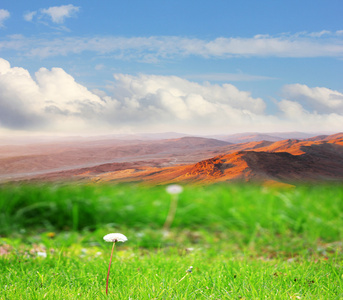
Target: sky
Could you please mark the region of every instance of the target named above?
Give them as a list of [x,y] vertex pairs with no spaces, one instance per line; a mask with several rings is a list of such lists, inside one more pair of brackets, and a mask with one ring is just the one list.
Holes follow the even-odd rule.
[[343,2],[339,0],[196,0],[97,0],[62,1],[58,0],[2,0],[0,4],[0,135],[47,134],[89,135],[102,134],[156,132],[177,132],[202,135],[247,132],[343,132],[343,22]]

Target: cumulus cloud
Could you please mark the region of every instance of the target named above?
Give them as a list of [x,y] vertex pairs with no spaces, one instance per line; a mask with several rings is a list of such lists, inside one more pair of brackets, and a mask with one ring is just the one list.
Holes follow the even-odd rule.
[[308,111],[322,113],[338,113],[343,115],[343,94],[337,91],[333,90],[323,87],[316,87],[312,88],[305,85],[297,84],[293,84],[291,85],[287,85],[283,87],[283,94],[285,98],[294,100],[302,104]]
[[73,77],[60,68],[53,68],[49,70],[43,67],[37,71],[33,78],[26,69],[13,67],[5,60],[0,59],[0,123],[3,128],[27,128],[40,126],[47,129],[95,128],[118,128],[130,126],[134,128],[163,127],[170,130],[176,127],[190,129],[199,126],[199,130],[211,126],[221,126],[245,124],[264,119],[265,102],[260,98],[255,98],[248,92],[239,90],[231,84],[216,85],[195,83],[175,76],[136,75],[114,74],[115,82],[108,89],[112,95],[99,90],[90,91],[85,87],[77,83]]
[[0,27],[4,27],[4,21],[10,17],[10,15],[9,11],[8,11],[4,9],[0,9]]
[[8,61],[0,58],[0,126],[8,128],[19,129],[56,128],[63,127],[65,129],[72,124],[79,129],[83,127],[87,118],[91,119],[101,111],[104,102],[96,95],[87,90],[85,87],[75,82],[74,78],[58,67],[50,70],[42,68],[37,71],[34,79],[25,68],[11,67]]
[[207,115],[220,113],[224,110],[240,110],[252,114],[262,114],[266,106],[264,102],[261,98],[253,98],[249,92],[241,91],[231,84],[213,85],[209,83],[201,84],[193,82],[174,76],[166,76],[146,75],[142,74],[138,76],[127,75],[123,74],[115,74],[116,84],[112,87],[114,96],[121,101],[130,101],[130,103],[137,103],[137,108],[144,106],[147,107],[151,106],[160,110],[167,111],[173,118],[188,119],[201,115]]
[[[208,58],[253,57],[334,57],[343,58],[343,44],[342,35],[338,32],[328,34],[324,31],[317,33],[300,33],[292,35],[280,35],[276,36],[262,35],[257,35],[251,38],[234,37],[221,37],[211,40],[206,40],[193,38],[170,36],[132,37],[120,37],[116,36],[98,37],[70,37],[56,38],[52,40],[46,39],[37,39],[27,38],[23,41],[25,45],[22,50],[24,55],[43,57],[47,57],[74,54],[78,54],[86,51],[90,51],[101,55],[106,54],[110,54],[116,59],[137,60],[152,63],[162,59],[168,59],[176,57],[197,56]],[[11,49],[11,40],[3,40],[0,46],[3,48]]]
[[38,89],[27,70],[20,68],[11,68],[9,63],[1,58],[0,61],[0,125],[3,127],[16,128],[21,128],[27,126],[34,126],[41,121],[40,118],[35,101],[38,94]]
[[317,130],[340,131],[342,130],[343,118],[343,94],[339,92],[323,87],[309,87],[305,85],[297,84],[293,84],[284,86],[282,91],[286,99],[281,100],[278,104],[280,111],[282,111],[284,120],[289,124],[297,125],[297,129],[312,131]]
[[310,112],[305,109],[301,104],[295,101],[287,100],[283,99],[283,100],[279,102],[279,106],[280,110],[284,113],[284,117],[283,122],[286,127],[293,130],[310,131],[337,131],[337,132],[342,130],[343,119],[343,115],[339,113],[334,112],[328,113]]
[[288,119],[297,120],[303,120],[304,118],[304,116],[308,116],[309,114],[298,102],[287,100],[284,99],[280,101],[278,105],[280,109]]
[[71,4],[68,5],[56,6],[48,8],[49,9],[41,9],[41,13],[46,15],[50,17],[52,21],[52,22],[60,24],[64,23],[65,19],[70,17],[72,16],[79,11],[79,7],[77,7]]
[[[114,81],[107,88],[107,92],[100,90],[91,91],[75,81],[73,77],[60,68],[41,68],[32,76],[27,70],[17,67],[11,67],[8,61],[0,58],[0,128],[2,132],[8,129],[25,130],[46,130],[74,132],[119,131],[124,128],[134,131],[168,131],[172,130],[202,134],[218,132],[247,131],[290,130],[340,130],[343,123],[342,94],[325,88],[312,88],[301,85],[284,86],[284,91],[289,96],[278,103],[279,113],[269,116],[266,111],[267,104],[263,99],[252,96],[250,92],[238,90],[233,84],[222,84],[198,83],[174,76],[141,75],[114,74]],[[303,96],[312,103],[311,109],[305,106]],[[321,109],[314,110],[313,105],[318,105]]]

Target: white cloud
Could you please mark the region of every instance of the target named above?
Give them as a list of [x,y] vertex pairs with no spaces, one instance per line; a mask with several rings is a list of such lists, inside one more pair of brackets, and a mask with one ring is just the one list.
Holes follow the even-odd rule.
[[4,21],[10,17],[10,15],[9,11],[8,11],[4,9],[0,9],[0,27],[4,27]]
[[203,55],[217,56],[219,57],[242,56],[264,56],[287,57],[307,57],[330,56],[343,56],[343,45],[341,41],[325,41],[319,42],[315,39],[292,37],[269,37],[259,36],[252,38],[218,38],[212,41],[203,44],[201,50]]
[[339,92],[323,87],[316,87],[312,88],[305,85],[297,84],[293,84],[284,86],[282,91],[286,98],[279,102],[278,105],[283,114],[284,119],[290,124],[296,125],[295,130],[312,131],[318,130],[325,131],[341,131],[343,122],[343,94]]
[[223,106],[228,106],[239,109],[243,109],[255,114],[262,114],[265,108],[265,102],[260,98],[253,98],[249,92],[240,91],[234,86],[230,84],[216,85],[212,85],[209,83],[201,84],[193,82],[174,76],[167,76],[145,75],[134,76],[121,74],[115,74],[116,83],[114,87],[114,95],[121,98],[137,98],[143,100],[149,98],[157,99],[167,106],[168,100],[163,100],[169,97],[175,97],[180,104],[177,106],[184,107],[190,114],[195,110],[191,104],[185,107],[188,97],[200,97],[210,105]]
[[40,93],[44,96],[47,110],[50,107],[55,107],[62,111],[68,112],[68,114],[73,113],[82,113],[81,107],[87,106],[95,111],[103,104],[100,98],[89,91],[83,86],[75,82],[73,77],[60,68],[53,68],[49,70],[45,68],[41,68],[35,75],[37,83]]
[[33,20],[33,17],[37,15],[37,11],[31,11],[33,12],[28,12],[25,14],[24,15],[24,20],[29,21],[29,22]]
[[332,132],[335,131],[339,132],[342,131],[343,118],[343,114],[338,113],[334,112],[328,113],[310,112],[305,109],[301,104],[295,101],[285,100],[279,101],[279,106],[280,110],[284,113],[284,118],[283,122],[285,127],[291,130],[315,132],[313,131],[328,131]]
[[101,70],[105,69],[106,68],[104,64],[98,64],[93,68],[98,71]]
[[199,126],[199,130],[212,126],[221,126],[242,124],[263,118],[266,105],[262,99],[252,97],[250,93],[238,90],[235,86],[228,84],[220,85],[200,84],[173,76],[166,76],[144,75],[135,76],[120,74],[115,75],[116,80],[110,88],[112,97],[100,90],[91,91],[76,82],[73,77],[60,68],[54,68],[50,70],[43,68],[39,69],[33,78],[26,69],[13,67],[5,60],[0,59],[0,125],[5,128],[27,128],[40,126],[46,129],[62,130],[66,129],[117,128],[131,126],[135,128],[161,127],[193,129]]
[[[43,57],[75,54],[79,54],[86,51],[94,52],[100,55],[107,54],[111,54],[114,58],[128,60],[135,60],[152,63],[156,63],[158,60],[178,57],[195,56],[199,56],[205,58],[210,58],[251,57],[334,57],[343,58],[343,43],[342,36],[337,32],[330,35],[325,32],[316,33],[300,33],[292,35],[287,35],[283,34],[278,36],[260,35],[250,38],[241,38],[219,37],[213,40],[207,40],[169,36],[135,37],[119,37],[115,36],[99,37],[69,37],[49,39],[37,39],[27,38],[22,40],[24,44],[21,52],[25,55]],[[1,41],[0,47],[10,49],[12,49],[11,39]]]
[[123,125],[134,125],[138,128],[148,128],[152,130],[175,130],[201,133],[219,131],[238,126],[243,129],[253,124],[264,125],[271,117],[264,115],[265,103],[261,98],[253,98],[249,92],[241,91],[231,84],[215,85],[208,83],[201,84],[193,82],[174,76],[140,75],[136,76],[121,74],[115,74],[115,83],[109,87],[116,101],[115,110],[107,109],[107,119],[115,120]]
[[46,129],[50,128],[61,129],[81,128],[85,126],[87,118],[91,119],[101,111],[104,102],[96,95],[87,90],[85,87],[75,82],[74,78],[59,68],[54,68],[50,70],[42,68],[35,73],[36,79],[32,78],[28,71],[22,68],[12,67],[5,59],[0,59],[0,126],[7,128],[20,129],[41,128]]
[[327,113],[338,113],[343,115],[343,94],[337,91],[332,90],[324,87],[317,87],[311,88],[305,85],[297,84],[293,84],[291,85],[287,85],[283,87],[283,93],[286,98],[290,99],[295,100],[305,106],[307,110],[312,112]]
[[332,33],[332,32],[327,30],[323,30],[319,32],[314,32],[309,34],[309,36],[314,37],[322,37],[324,35],[331,35]]
[[256,81],[271,80],[276,79],[276,78],[265,76],[258,75],[254,75],[242,73],[209,73],[205,74],[197,74],[187,75],[186,77],[189,79],[195,80],[212,81],[224,81],[228,82],[237,81]]
[[[72,76],[60,68],[40,68],[33,77],[27,70],[17,67],[11,67],[8,61],[0,58],[0,131],[4,132],[8,129],[71,132],[119,131],[123,129],[129,129],[133,131],[178,131],[202,134],[218,132],[249,131],[291,130],[314,131],[319,130],[340,131],[343,123],[342,94],[326,88],[312,88],[302,85],[288,85],[283,88],[288,97],[278,103],[279,113],[275,115],[265,114],[267,104],[261,98],[253,97],[250,92],[238,90],[233,84],[211,84],[207,82],[200,84],[176,76],[138,75],[115,74],[113,83],[107,87],[108,92],[97,90],[90,91],[84,86],[76,82]],[[310,102],[312,109],[307,108],[303,99]],[[323,109],[313,109],[314,104]]]
[[50,17],[52,21],[52,22],[60,24],[64,23],[65,19],[70,17],[72,16],[79,11],[79,7],[77,7],[71,4],[68,5],[56,6],[48,8],[49,9],[41,9],[41,13],[46,15]]
[[302,120],[305,115],[309,115],[310,114],[306,111],[304,109],[300,104],[294,101],[287,100],[283,99],[285,100],[280,101],[278,105],[279,105],[280,110],[282,111],[287,118],[295,120]]

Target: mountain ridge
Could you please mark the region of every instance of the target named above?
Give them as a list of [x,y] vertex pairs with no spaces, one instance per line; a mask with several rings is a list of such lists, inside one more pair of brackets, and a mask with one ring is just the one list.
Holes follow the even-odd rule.
[[0,158],[0,172],[7,174],[10,180],[69,180],[99,182],[142,182],[156,184],[164,184],[176,182],[195,183],[206,183],[240,181],[249,182],[254,181],[258,182],[273,181],[290,183],[294,182],[335,181],[343,181],[343,133],[337,133],[332,135],[321,135],[303,139],[286,139],[274,142],[262,140],[235,144],[210,138],[194,137],[180,137],[165,140],[120,142],[115,141],[92,143],[65,145],[52,153],[42,155],[35,153],[33,154]]
[[[308,141],[290,140],[286,140],[281,143],[278,142],[282,147],[277,146],[271,149],[278,151],[261,151],[263,147],[256,151],[250,150],[242,150],[231,153],[221,154],[212,158],[201,161],[191,165],[170,168],[139,171],[135,173],[129,173],[126,177],[121,174],[120,181],[143,181],[163,184],[176,182],[203,183],[210,183],[228,181],[258,181],[260,182],[269,180],[289,183],[300,182],[333,181],[343,181],[343,143],[341,139],[324,141],[308,143]],[[102,176],[98,179],[102,181],[110,181],[118,179],[115,174],[108,174],[108,176]],[[285,145],[289,146],[290,152],[284,151]]]

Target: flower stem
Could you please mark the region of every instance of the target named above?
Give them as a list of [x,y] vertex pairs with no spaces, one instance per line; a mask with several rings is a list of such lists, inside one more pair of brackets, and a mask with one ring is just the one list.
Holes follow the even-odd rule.
[[114,241],[111,253],[111,254],[108,270],[106,284],[106,296],[108,293],[108,284],[110,272],[111,265],[113,253],[115,245],[115,243]]
[[176,213],[178,201],[178,195],[172,195],[172,197],[171,201],[170,206],[166,220],[164,224],[163,229],[166,232],[168,232],[174,219]]

